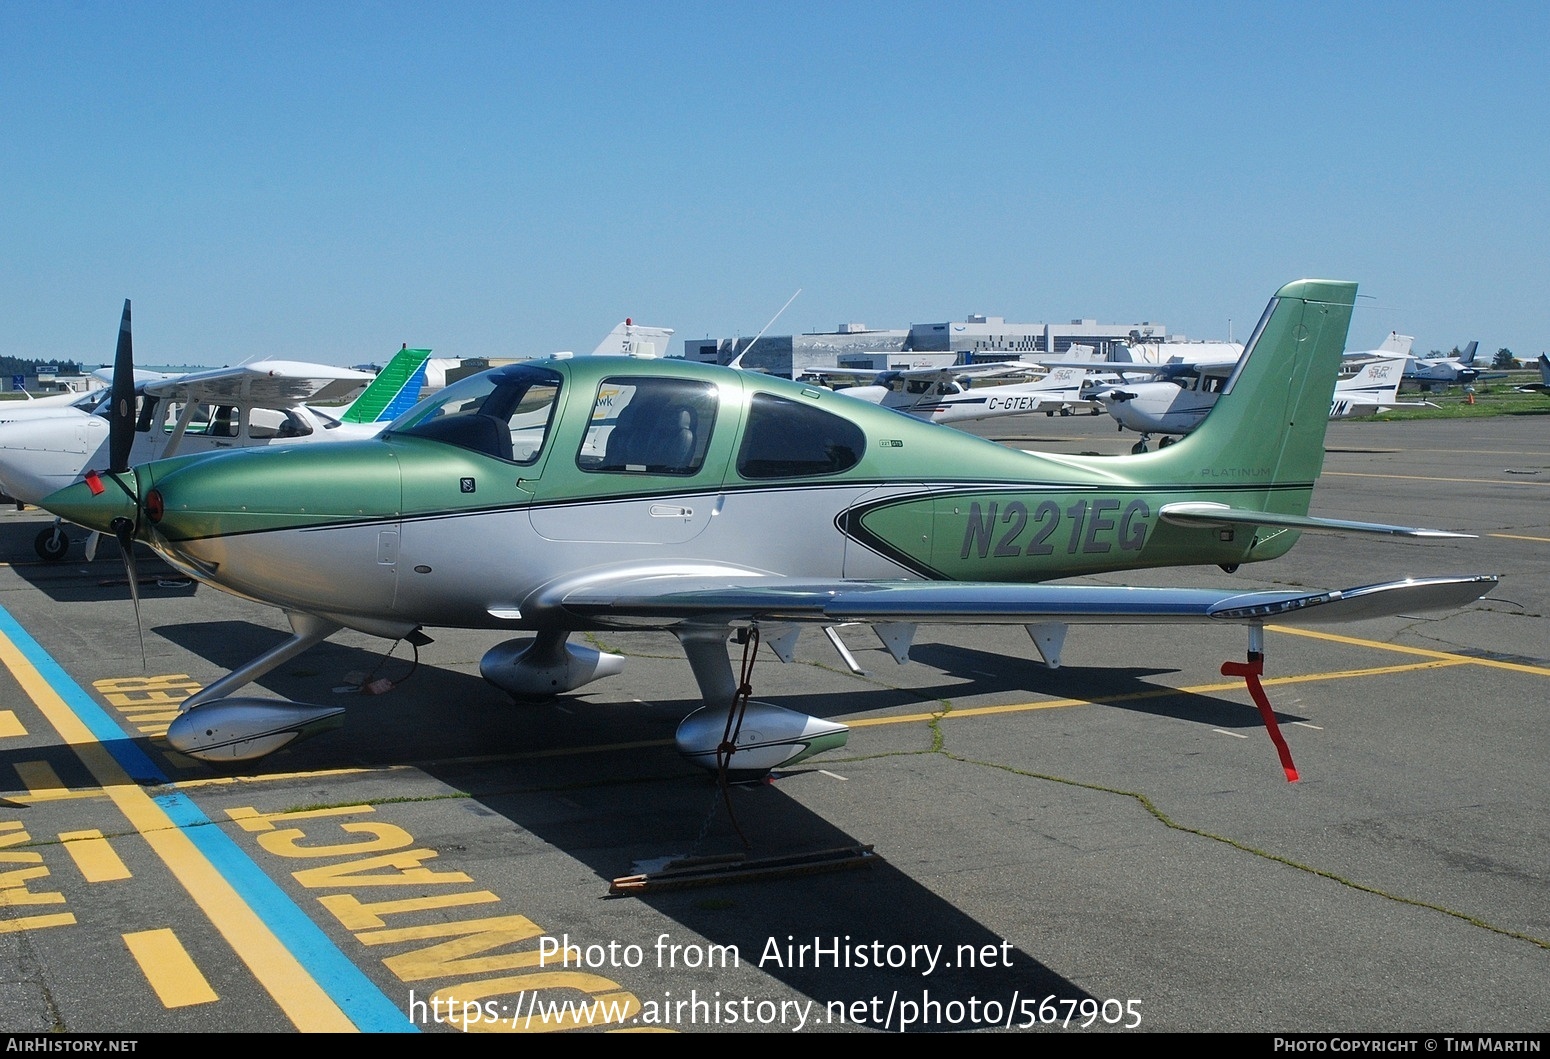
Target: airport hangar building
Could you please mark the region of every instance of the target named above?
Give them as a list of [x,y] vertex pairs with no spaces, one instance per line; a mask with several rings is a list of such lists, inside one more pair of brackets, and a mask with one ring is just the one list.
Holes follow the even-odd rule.
[[1107,359],[1115,346],[1168,342],[1166,327],[1148,321],[1137,324],[1102,324],[1088,318],[1064,324],[1036,323],[1007,323],[1003,317],[970,315],[964,321],[913,325],[907,329],[877,330],[856,323],[841,325],[836,331],[774,336],[694,339],[684,340],[684,359],[700,362],[726,364],[743,355],[742,367],[795,379],[806,369],[835,367],[890,368],[978,363],[1043,356],[1060,357],[1071,355],[1073,346],[1090,347],[1098,359]]

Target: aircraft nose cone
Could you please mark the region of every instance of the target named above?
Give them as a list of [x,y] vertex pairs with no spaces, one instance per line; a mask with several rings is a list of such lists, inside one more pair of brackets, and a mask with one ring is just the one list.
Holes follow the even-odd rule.
[[42,499],[40,506],[71,523],[104,533],[113,533],[114,519],[125,518],[135,521],[138,513],[135,497],[138,493],[136,472],[130,471],[118,476],[123,488],[108,475],[89,474],[87,479],[61,489]]

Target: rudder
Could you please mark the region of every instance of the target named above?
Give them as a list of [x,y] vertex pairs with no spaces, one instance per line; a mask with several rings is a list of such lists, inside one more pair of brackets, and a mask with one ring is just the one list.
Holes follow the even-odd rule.
[[1306,512],[1313,483],[1321,469],[1328,418],[1355,299],[1356,283],[1302,279],[1282,287],[1272,298],[1216,404],[1197,429],[1174,446],[1140,457],[1177,480],[1265,487],[1259,501],[1272,510]]

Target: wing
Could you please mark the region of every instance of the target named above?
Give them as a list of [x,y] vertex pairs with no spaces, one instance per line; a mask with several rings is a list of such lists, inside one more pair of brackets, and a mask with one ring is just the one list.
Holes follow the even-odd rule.
[[184,375],[146,384],[145,391],[160,398],[216,405],[224,404],[282,409],[309,402],[325,402],[348,397],[371,382],[374,377],[367,373],[330,365],[274,360],[266,360]]
[[690,571],[679,574],[656,570],[639,572],[621,571],[607,579],[563,588],[543,602],[585,622],[619,623],[620,618],[655,622],[737,623],[744,622],[1002,624],[1075,623],[1086,624],[1201,622],[1313,624],[1365,619],[1417,611],[1457,609],[1490,592],[1499,581],[1495,576],[1439,577],[1388,582],[1343,590],[1234,592],[1215,590],[1037,583],[805,581],[731,571],[724,575]]

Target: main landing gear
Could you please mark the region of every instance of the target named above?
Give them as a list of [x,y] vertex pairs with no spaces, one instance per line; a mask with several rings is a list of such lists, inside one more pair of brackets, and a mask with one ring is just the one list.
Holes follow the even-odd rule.
[[53,525],[41,531],[37,536],[34,543],[35,549],[40,558],[48,562],[57,562],[63,559],[69,551],[70,542],[62,527],[62,523],[56,520]]
[[[1132,454],[1140,454],[1148,451],[1148,442],[1152,435],[1149,433],[1143,433],[1140,439],[1131,449]],[[1171,436],[1164,436],[1159,443],[1159,449],[1167,447],[1173,444],[1177,439]]]

